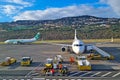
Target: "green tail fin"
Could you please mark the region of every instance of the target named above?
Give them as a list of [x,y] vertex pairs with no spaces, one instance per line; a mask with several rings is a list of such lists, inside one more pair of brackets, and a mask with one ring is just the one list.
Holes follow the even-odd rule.
[[40,38],[40,33],[38,32],[34,38],[37,40]]

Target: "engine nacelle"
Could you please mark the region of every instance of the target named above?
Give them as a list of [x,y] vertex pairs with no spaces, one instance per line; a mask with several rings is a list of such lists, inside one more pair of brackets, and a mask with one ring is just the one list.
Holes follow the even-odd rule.
[[18,42],[16,41],[14,42],[12,43],[14,44],[18,44]]
[[61,48],[62,52],[66,52],[65,51],[67,52],[71,52],[71,48],[68,46],[64,46]]
[[61,49],[63,53],[64,52],[66,51],[66,47],[62,47]]

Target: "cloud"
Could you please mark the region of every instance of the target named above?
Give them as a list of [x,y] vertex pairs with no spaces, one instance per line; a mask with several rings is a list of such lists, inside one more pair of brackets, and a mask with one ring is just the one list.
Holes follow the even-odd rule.
[[106,3],[108,1],[106,0],[101,0],[98,2],[102,3]]
[[117,14],[120,15],[120,0],[109,0],[108,3]]
[[100,2],[106,4],[110,6],[112,10],[113,9],[120,17],[120,0],[100,0]]
[[18,5],[23,5],[25,7],[32,6],[32,3],[28,2],[24,0],[25,1],[21,0],[5,0],[5,2],[10,3],[14,3]]
[[15,21],[18,20],[40,20],[55,19],[64,17],[73,16],[88,15],[92,15],[102,17],[112,17],[116,16],[114,12],[108,7],[100,7],[96,8],[92,6],[88,5],[72,5],[74,6],[69,6],[61,8],[48,8],[44,10],[38,10],[30,11],[26,11],[18,15],[13,17],[13,18]]
[[8,5],[4,5],[3,7],[2,5],[0,10],[3,11],[0,13],[4,13],[8,16],[12,14],[18,13],[17,12],[21,9],[23,8],[19,6]]
[[3,15],[4,14],[8,16],[11,16],[17,14],[18,13],[23,9],[27,7],[29,7],[33,5],[32,2],[33,1],[29,2],[24,0],[25,1],[21,0],[4,0],[1,2],[5,2],[5,4],[0,5],[0,11]]

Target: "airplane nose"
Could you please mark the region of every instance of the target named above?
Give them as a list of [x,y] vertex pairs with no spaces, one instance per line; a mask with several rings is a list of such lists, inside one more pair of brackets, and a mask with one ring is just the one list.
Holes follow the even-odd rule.
[[8,43],[8,40],[7,40],[3,43]]
[[81,53],[80,49],[79,48],[75,50],[77,51],[75,51],[77,55],[78,54]]
[[77,49],[76,53],[78,54],[82,54],[84,52],[83,49],[79,48],[80,49]]

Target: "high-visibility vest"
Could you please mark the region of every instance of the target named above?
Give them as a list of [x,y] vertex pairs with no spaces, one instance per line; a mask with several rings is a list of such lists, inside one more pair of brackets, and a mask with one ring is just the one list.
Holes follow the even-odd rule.
[[51,73],[53,74],[55,72],[54,69],[51,69]]
[[62,68],[62,64],[59,64],[59,68]]
[[70,57],[70,62],[74,62],[74,57]]

